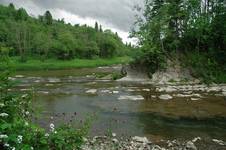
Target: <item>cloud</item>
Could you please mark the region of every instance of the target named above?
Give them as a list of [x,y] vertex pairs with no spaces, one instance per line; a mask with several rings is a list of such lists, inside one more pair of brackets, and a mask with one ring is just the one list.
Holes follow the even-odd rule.
[[90,26],[94,26],[96,20],[97,22],[103,26],[104,29],[110,28],[114,32],[118,32],[118,35],[122,38],[124,42],[130,42],[134,43],[134,39],[128,39],[129,32],[135,20],[135,13],[133,10],[134,5],[141,4],[142,0],[0,0],[0,3],[5,4],[14,3],[16,7],[22,7],[26,9],[29,13],[35,16],[42,14],[47,10],[50,10],[55,19],[59,19],[64,18],[66,22],[70,22],[72,24],[86,24]]

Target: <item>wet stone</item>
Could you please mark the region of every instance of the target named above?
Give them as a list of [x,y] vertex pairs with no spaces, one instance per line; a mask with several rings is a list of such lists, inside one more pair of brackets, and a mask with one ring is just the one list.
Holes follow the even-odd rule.
[[165,100],[169,100],[173,98],[173,97],[167,94],[165,95],[161,95],[160,94],[159,99]]

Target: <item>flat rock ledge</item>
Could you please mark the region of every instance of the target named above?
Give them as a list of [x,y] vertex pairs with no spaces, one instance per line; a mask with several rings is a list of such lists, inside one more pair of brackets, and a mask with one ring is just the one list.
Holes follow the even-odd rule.
[[226,147],[226,143],[220,140],[213,139],[211,146],[207,144],[208,145],[204,144],[205,146],[201,148],[199,143],[202,143],[202,139],[199,137],[186,141],[180,142],[182,141],[174,140],[171,141],[167,140],[162,140],[161,145],[162,146],[153,143],[145,137],[139,137],[137,136],[129,138],[117,138],[115,133],[114,136],[109,137],[105,136],[96,136],[92,138],[88,139],[84,139],[85,143],[82,147],[81,149],[84,150],[202,150],[206,149],[208,147],[211,149],[215,149],[224,150]]

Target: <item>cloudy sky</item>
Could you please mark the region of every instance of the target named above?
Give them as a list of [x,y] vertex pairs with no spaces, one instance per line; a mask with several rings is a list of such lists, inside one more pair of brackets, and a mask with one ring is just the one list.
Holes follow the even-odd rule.
[[36,16],[43,14],[46,10],[50,10],[52,14],[55,19],[59,19],[64,18],[65,22],[69,22],[73,24],[87,24],[94,27],[95,21],[97,21],[102,25],[104,29],[108,28],[115,32],[116,32],[120,35],[124,42],[130,42],[134,43],[134,40],[128,38],[129,32],[135,20],[134,16],[135,12],[133,11],[133,7],[138,4],[140,6],[143,0],[0,0],[1,4],[7,5],[12,2],[17,8],[22,7],[27,10],[29,14]]

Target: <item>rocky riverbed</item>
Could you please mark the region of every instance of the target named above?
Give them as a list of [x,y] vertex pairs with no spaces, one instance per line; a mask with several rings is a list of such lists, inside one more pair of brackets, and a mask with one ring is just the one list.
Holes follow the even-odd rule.
[[[60,124],[73,121],[80,122],[86,118],[88,114],[95,114],[97,117],[92,124],[89,135],[91,138],[86,139],[86,143],[82,149],[92,149],[96,150],[107,149],[121,149],[125,150],[136,149],[140,150],[145,149],[178,149],[225,150],[226,132],[226,84],[214,84],[208,85],[197,83],[193,83],[175,82],[171,81],[166,84],[154,83],[140,74],[144,80],[140,81],[132,78],[138,74],[129,74],[132,81],[123,80],[113,81],[104,77],[96,78],[97,74],[103,75],[108,74],[106,68],[98,68],[96,69],[83,69],[63,71],[25,72],[12,78],[12,80],[19,79],[21,83],[14,89],[10,89],[23,93],[34,87],[36,94],[35,100],[32,102],[34,107],[42,107],[43,111],[40,118],[36,122],[44,127],[48,127],[50,123]],[[117,133],[109,137],[104,137],[109,131]],[[134,137],[137,135],[142,137]],[[110,72],[113,69],[109,68]]]
[[192,139],[187,141],[173,140],[172,141],[168,140],[161,140],[157,143],[154,143],[145,137],[140,137],[136,136],[129,138],[118,138],[114,132],[111,136],[96,136],[92,138],[88,139],[84,139],[86,143],[82,146],[82,150],[225,150],[226,148],[226,142],[216,139],[212,139],[212,140],[208,142],[208,146],[206,145],[206,141],[199,137],[196,137]]

